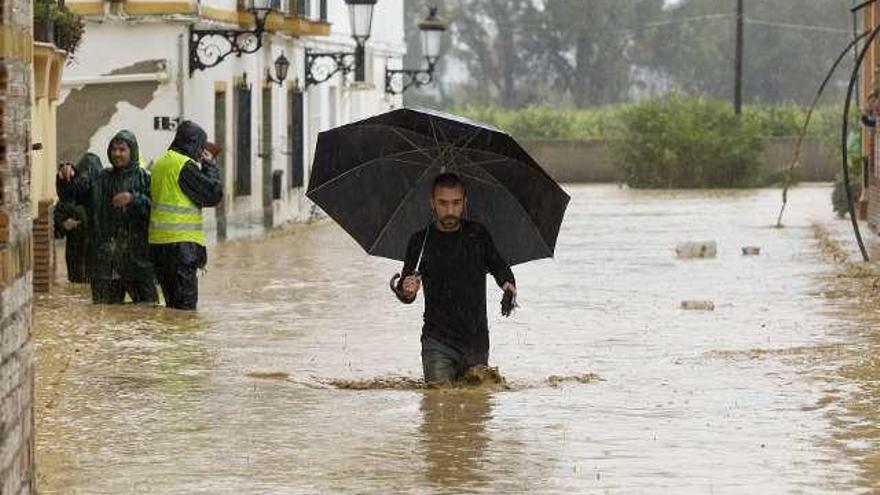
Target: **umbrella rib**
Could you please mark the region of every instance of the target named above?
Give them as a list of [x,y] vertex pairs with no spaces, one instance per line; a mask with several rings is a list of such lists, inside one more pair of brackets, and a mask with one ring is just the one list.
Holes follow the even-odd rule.
[[391,130],[415,149],[425,155],[429,160],[433,160],[433,157],[431,156],[422,148],[394,127],[390,127]]
[[530,219],[529,223],[536,232],[538,237],[545,248],[551,257],[553,256],[553,250],[549,246],[541,233],[538,229],[531,217],[525,209],[520,201],[513,194],[507,187],[501,187],[511,198],[517,205],[526,217]]
[[449,154],[449,144],[447,136],[440,130],[441,134],[443,134],[443,143],[447,144],[447,146],[442,146],[440,141],[438,137],[438,130],[436,126],[433,117],[429,121],[431,127],[432,133],[433,138],[436,146],[439,151],[439,162],[443,168],[447,165],[447,154]]
[[434,119],[430,117],[429,122],[431,127],[433,139],[434,139],[435,144],[439,147],[439,143],[440,143],[437,136],[437,131],[436,127],[434,123]]
[[511,161],[511,158],[500,158],[488,160],[479,161],[475,162],[470,162],[465,165],[462,165],[456,168],[458,169],[463,169],[481,166],[483,165],[495,163],[502,163],[507,161]]
[[480,134],[481,130],[482,129],[476,128],[473,133],[472,133],[468,136],[466,136],[467,138],[465,142],[458,147],[462,148],[467,148],[474,139]]
[[427,167],[418,178],[402,200],[400,202],[391,216],[387,221],[371,245],[369,250],[367,252],[372,254],[379,242],[402,209],[412,195],[417,189],[416,185],[422,180],[433,167]]
[[358,170],[371,165],[380,160],[389,159],[403,164],[424,166],[430,168],[431,165],[418,162],[413,162],[392,158],[398,155],[412,152],[412,150],[407,150],[407,151],[395,153],[394,154],[378,157],[363,163],[344,172],[323,183],[309,192],[313,194],[351,174]]
[[[504,184],[490,173],[486,172],[497,184],[499,189],[503,190],[513,201],[530,221],[528,222],[536,233],[541,242],[551,257],[552,257],[553,253],[546,241],[541,234],[531,217],[525,209],[522,204]],[[473,175],[467,175],[468,177],[475,178]],[[483,181],[488,182],[484,178]]]
[[[530,221],[529,222],[532,228],[537,234],[537,236],[552,258],[552,251],[546,241],[541,234],[531,217],[520,202],[506,186],[499,180],[490,173],[486,172],[493,181],[494,179],[494,184],[486,179],[478,178],[470,174],[461,173],[461,175],[483,182],[488,183],[504,191],[513,201]],[[477,165],[474,163],[470,165]]]
[[[460,173],[461,176],[469,178],[478,182],[484,183],[491,186],[496,187],[505,188],[498,180],[493,177],[494,182],[471,174],[465,173]],[[491,178],[491,173],[490,176]]]

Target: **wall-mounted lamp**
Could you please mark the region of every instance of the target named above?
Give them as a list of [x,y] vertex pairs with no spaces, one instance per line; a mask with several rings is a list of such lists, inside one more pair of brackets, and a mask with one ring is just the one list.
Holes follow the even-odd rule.
[[274,62],[276,78],[272,76],[270,69],[267,68],[266,73],[266,82],[273,82],[282,85],[287,76],[290,65],[289,61],[282,52],[276,59]]
[[265,31],[265,25],[268,15],[273,11],[272,0],[248,0],[248,6],[246,10],[255,16],[255,27],[251,30],[205,29],[196,29],[190,26],[189,49],[189,68],[191,77],[195,70],[204,70],[218,65],[228,56],[234,54],[238,56],[255,53],[262,47],[262,36]]

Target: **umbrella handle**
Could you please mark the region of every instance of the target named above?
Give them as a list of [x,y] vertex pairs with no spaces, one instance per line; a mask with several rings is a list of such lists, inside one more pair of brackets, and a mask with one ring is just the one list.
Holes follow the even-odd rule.
[[389,286],[392,292],[393,292],[398,295],[400,294],[399,290],[398,289],[398,279],[400,279],[401,275],[400,273],[395,273],[389,282]]
[[[398,287],[400,286],[401,282],[398,282],[402,275],[399,273],[395,273],[391,278],[389,282],[389,287],[395,294],[400,295],[401,293]],[[411,276],[419,276],[420,274],[416,271],[411,274]]]

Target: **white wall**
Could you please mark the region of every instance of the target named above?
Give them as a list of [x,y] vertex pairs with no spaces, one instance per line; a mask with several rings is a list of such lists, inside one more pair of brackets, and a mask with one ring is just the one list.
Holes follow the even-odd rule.
[[[157,24],[144,24],[128,26],[121,22],[109,22],[100,29],[89,29],[74,63],[65,68],[63,80],[107,75],[114,71],[142,61],[159,59],[169,61],[166,70],[170,79],[167,83],[159,84],[151,102],[142,110],[123,100],[117,104],[117,111],[110,121],[92,136],[88,151],[95,153],[105,161],[108,143],[114,134],[121,129],[133,131],[138,139],[142,155],[149,160],[159,155],[169,144],[173,134],[168,132],[158,132],[153,130],[153,116],[177,115],[177,92],[174,84],[177,43],[177,34],[182,33],[182,27]],[[61,105],[70,93],[71,86],[63,84],[59,100]],[[60,122],[62,126],[72,123]]]

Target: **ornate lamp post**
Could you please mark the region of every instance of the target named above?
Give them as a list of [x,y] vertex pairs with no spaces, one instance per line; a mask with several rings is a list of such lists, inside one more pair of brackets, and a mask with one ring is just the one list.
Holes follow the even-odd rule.
[[429,15],[418,24],[421,38],[423,54],[427,62],[427,69],[386,69],[385,76],[385,93],[390,94],[401,94],[411,87],[416,86],[420,87],[432,83],[434,79],[434,72],[436,64],[440,57],[444,33],[447,29],[449,23],[437,15],[437,7],[430,7]]
[[267,17],[272,11],[271,0],[249,0],[247,11],[253,14],[255,18],[255,27],[249,30],[211,29],[196,29],[190,26],[189,49],[190,78],[195,70],[204,70],[218,65],[228,56],[234,54],[238,56],[255,53],[262,47],[262,35],[265,31],[265,25]]
[[355,72],[355,80],[361,82],[365,81],[365,44],[370,36],[374,7],[378,0],[344,0],[348,7],[351,32],[356,44],[355,52],[317,52],[306,49],[305,64],[305,86],[323,83],[339,72],[345,75],[353,71]]

